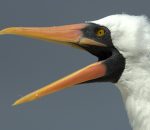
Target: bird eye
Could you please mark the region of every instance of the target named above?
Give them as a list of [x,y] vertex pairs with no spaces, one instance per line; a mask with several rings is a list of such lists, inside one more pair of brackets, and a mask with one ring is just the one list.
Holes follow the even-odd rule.
[[96,35],[99,37],[101,37],[105,35],[105,30],[104,29],[100,29],[96,31]]

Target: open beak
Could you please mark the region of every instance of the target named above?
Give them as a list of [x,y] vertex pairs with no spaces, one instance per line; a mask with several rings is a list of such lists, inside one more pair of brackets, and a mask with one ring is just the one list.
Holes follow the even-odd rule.
[[[105,45],[101,43],[99,43],[91,39],[84,37],[83,31],[81,31],[89,25],[83,23],[83,24],[79,24],[69,25],[54,27],[15,27],[7,28],[1,31],[0,30],[0,35],[7,34],[11,34],[23,36],[51,41],[57,42],[63,44],[69,45],[83,49],[85,49],[84,46],[96,46],[100,48],[103,47],[105,47]],[[103,77],[106,75],[107,68],[104,62],[102,61],[98,61],[79,70],[61,79],[43,87],[23,97],[16,101],[13,105],[16,105],[35,100],[47,95],[63,89],[71,86],[85,82]]]

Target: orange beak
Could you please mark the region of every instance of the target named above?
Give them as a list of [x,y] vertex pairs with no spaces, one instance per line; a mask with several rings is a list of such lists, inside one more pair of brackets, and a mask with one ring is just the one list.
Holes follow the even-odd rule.
[[[70,45],[76,47],[82,48],[83,50],[82,46],[90,45],[93,46],[103,46],[104,48],[104,45],[95,41],[84,37],[84,35],[82,31],[88,24],[75,24],[73,25],[69,25],[54,27],[15,27],[7,28],[1,31],[0,30],[0,35],[7,34],[11,34],[29,37],[51,41],[57,42],[63,44]],[[31,93],[23,97],[16,101],[13,105],[16,105],[35,100],[47,95],[58,91],[71,86],[88,81],[99,78],[105,76],[106,72],[106,67],[104,63],[103,65],[103,61],[101,62],[97,62],[90,65],[67,76],[46,86]]]

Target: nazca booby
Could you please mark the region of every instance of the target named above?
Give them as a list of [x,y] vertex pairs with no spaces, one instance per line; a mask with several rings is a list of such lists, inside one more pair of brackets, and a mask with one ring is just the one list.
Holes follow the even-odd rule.
[[0,35],[9,34],[17,35],[35,38],[51,41],[57,42],[63,44],[70,45],[77,48],[87,51],[97,57],[98,61],[59,80],[27,95],[16,101],[13,105],[17,105],[37,99],[41,97],[57,91],[77,84],[91,82],[113,82],[120,91],[126,108],[130,123],[133,129],[134,130],[150,130],[150,23],[149,19],[145,16],[136,16],[124,14],[116,14],[98,20],[86,22],[85,23],[69,25],[52,27],[12,27],[4,29],[0,31]]

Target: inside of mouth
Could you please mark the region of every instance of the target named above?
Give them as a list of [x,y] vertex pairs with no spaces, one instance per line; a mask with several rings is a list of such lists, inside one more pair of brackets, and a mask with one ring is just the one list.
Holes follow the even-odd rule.
[[102,61],[107,59],[112,56],[112,49],[110,48],[102,47],[94,46],[90,46],[86,45],[88,46],[82,46],[82,48],[83,48],[90,53],[98,58],[98,61]]
[[105,60],[112,56],[112,51],[108,49],[108,50],[103,51],[99,52],[99,54],[97,56],[99,61]]

